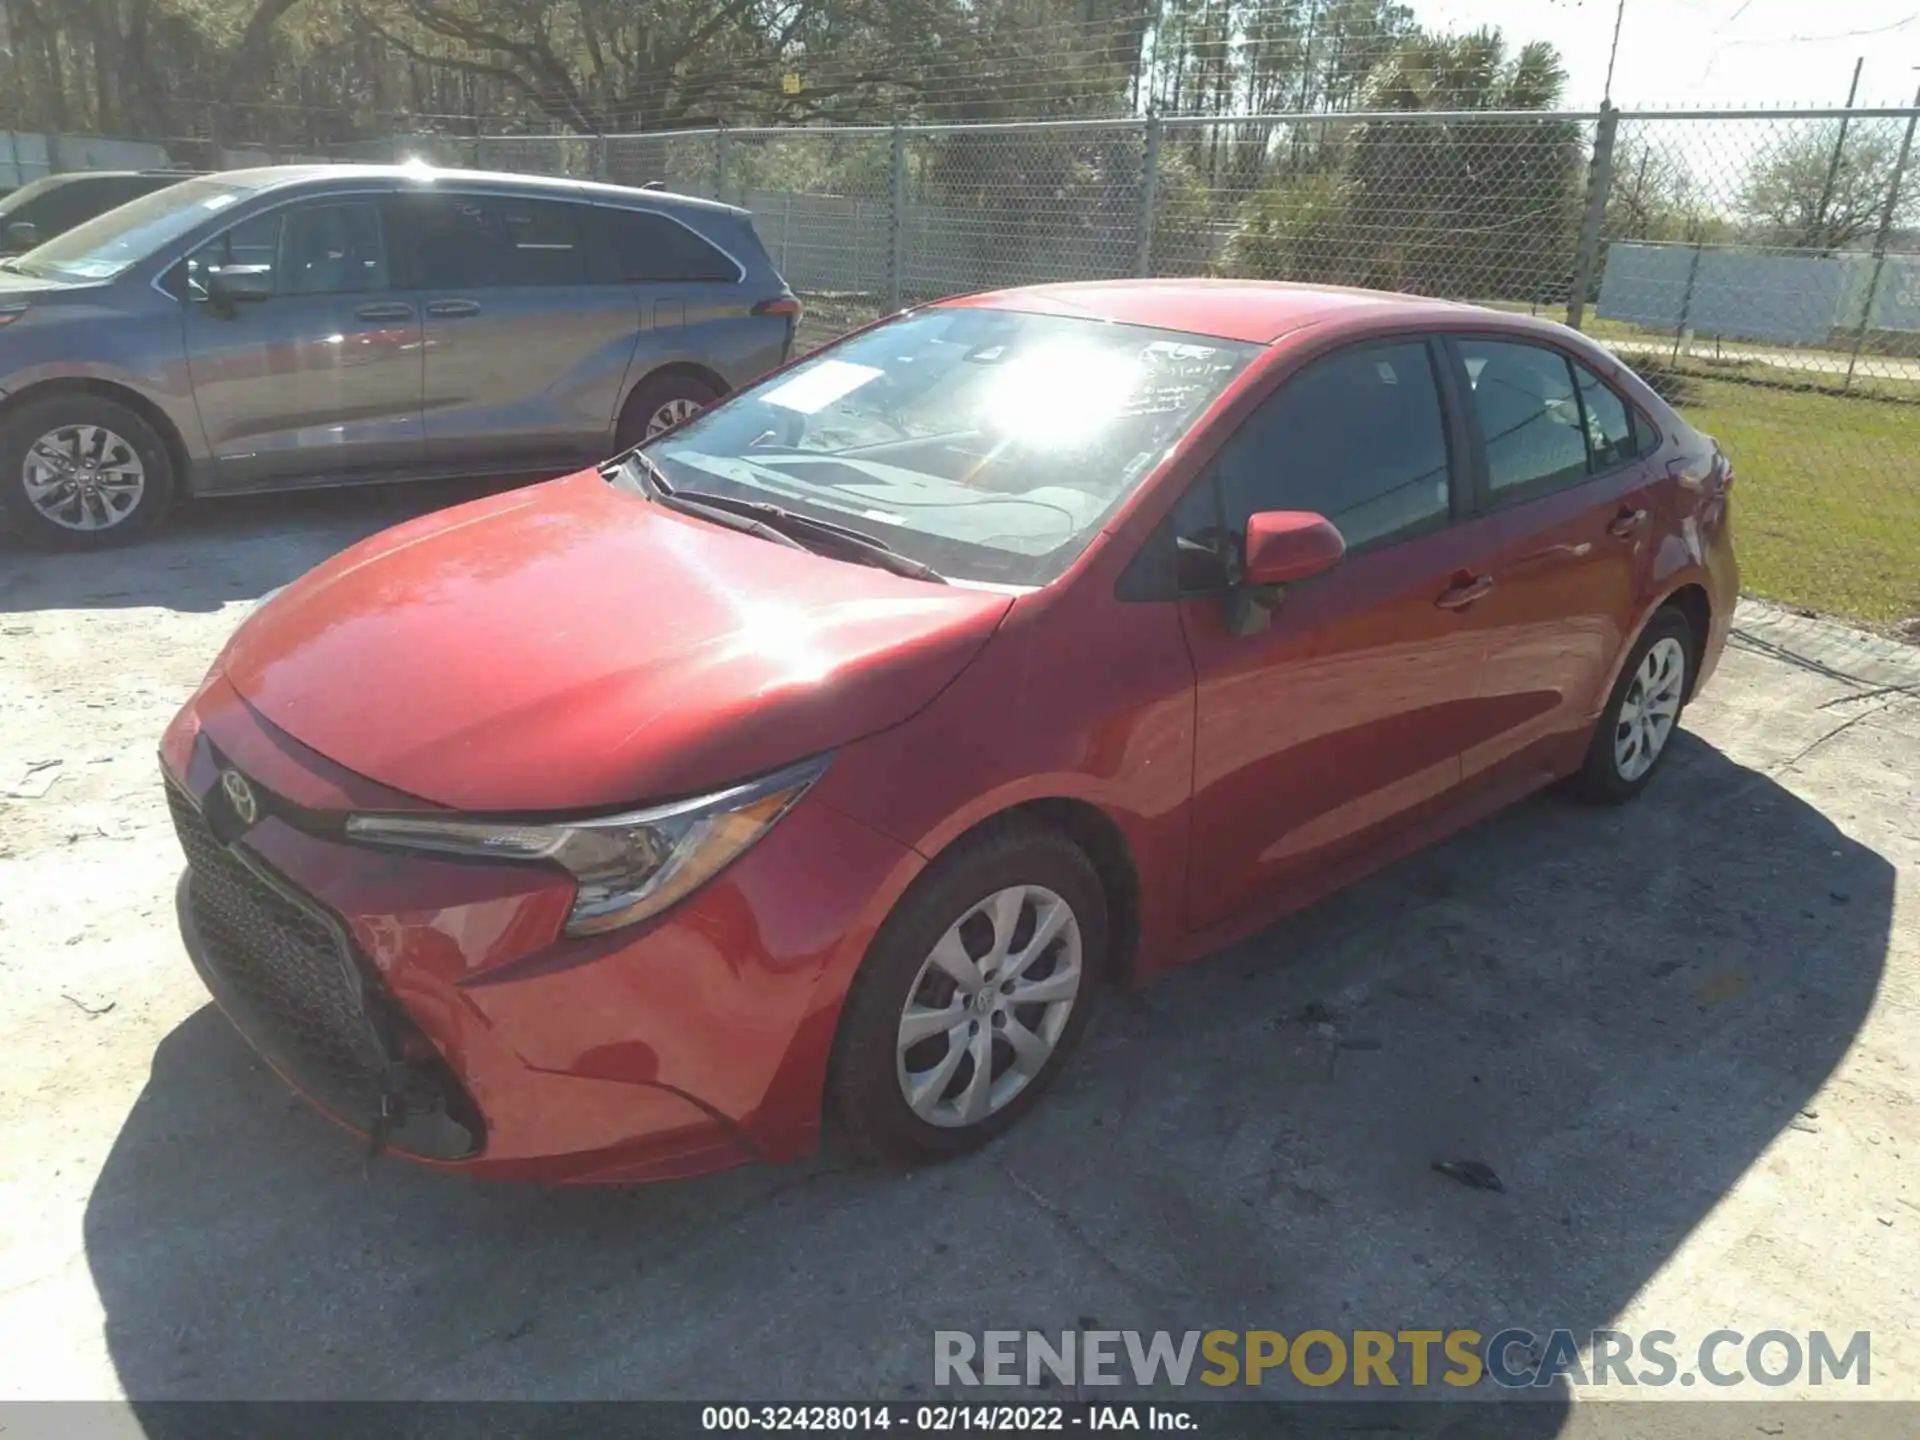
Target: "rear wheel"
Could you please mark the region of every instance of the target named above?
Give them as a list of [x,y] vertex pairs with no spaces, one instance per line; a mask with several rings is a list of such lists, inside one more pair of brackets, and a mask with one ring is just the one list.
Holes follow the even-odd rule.
[[28,402],[0,423],[0,509],[28,542],[51,548],[100,548],[134,539],[158,521],[171,500],[175,485],[171,455],[155,429],[132,408],[103,396],[78,392]]
[[619,449],[625,450],[665,432],[691,418],[718,397],[718,391],[705,380],[683,371],[649,377],[634,391],[622,413],[617,439]]
[[1695,649],[1693,632],[1684,614],[1665,607],[1654,614],[1634,646],[1595,729],[1583,767],[1574,778],[1574,790],[1584,798],[1602,803],[1617,803],[1636,796],[1647,784],[1668,752],[1688,695]]
[[843,1011],[836,1042],[831,1086],[837,1118],[858,1149],[899,1160],[937,1159],[974,1149],[1010,1126],[1029,1110],[1058,1073],[1085,1025],[1108,944],[1105,894],[1088,858],[1066,836],[1037,825],[1016,822],[982,835],[941,857],[900,903],[873,944]]

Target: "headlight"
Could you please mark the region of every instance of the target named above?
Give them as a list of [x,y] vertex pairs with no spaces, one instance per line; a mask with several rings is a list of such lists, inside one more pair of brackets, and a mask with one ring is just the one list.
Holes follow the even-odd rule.
[[824,756],[704,797],[606,817],[562,823],[523,823],[401,815],[353,815],[345,823],[349,837],[419,851],[520,861],[557,863],[575,876],[578,890],[563,933],[577,938],[627,926],[665,909],[707,881],[759,839],[800,797],[827,767]]

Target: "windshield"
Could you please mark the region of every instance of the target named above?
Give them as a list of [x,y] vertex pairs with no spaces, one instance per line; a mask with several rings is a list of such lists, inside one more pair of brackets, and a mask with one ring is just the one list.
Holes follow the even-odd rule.
[[676,488],[762,501],[856,528],[953,579],[1024,585],[1043,584],[1063,571],[1170,447],[1258,352],[1253,345],[1140,326],[976,308],[923,311],[864,333],[731,398],[646,448]]
[[188,180],[143,196],[67,231],[12,262],[15,269],[48,278],[79,280],[108,280],[195,228],[248,193],[246,188],[211,178]]

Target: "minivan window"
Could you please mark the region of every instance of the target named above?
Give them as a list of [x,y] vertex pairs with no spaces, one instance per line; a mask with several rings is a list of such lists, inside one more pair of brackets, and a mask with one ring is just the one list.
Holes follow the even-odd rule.
[[15,269],[47,278],[89,281],[109,280],[175,241],[183,238],[248,194],[248,188],[212,177],[188,180],[138,198],[65,232],[11,263]]
[[589,279],[579,217],[585,206],[558,200],[435,193],[398,196],[395,211],[399,221],[395,244],[405,288],[442,290],[585,284]]
[[1085,319],[967,307],[923,311],[868,330],[751,387],[650,444],[647,451],[677,488],[763,501],[868,533],[955,580],[1040,585],[1063,572],[1168,451],[1260,350],[1255,345],[1168,330]]
[[271,273],[278,296],[362,293],[387,289],[387,267],[378,206],[369,200],[301,204],[250,217],[221,234],[190,256],[185,269],[191,297],[206,299],[208,276],[233,266]]
[[598,208],[593,213],[598,242],[595,267],[608,280],[632,283],[710,282],[734,283],[741,278],[737,263],[685,225],[667,216],[644,211]]
[[1450,513],[1449,458],[1441,403],[1426,343],[1417,340],[1347,349],[1313,362],[1283,385],[1227,442],[1214,462],[1229,534],[1242,534],[1249,516],[1260,511],[1287,510],[1319,513],[1334,524],[1352,550],[1443,527]]
[[144,183],[137,177],[62,176],[39,179],[0,202],[0,227],[17,223],[30,223],[49,238],[138,195],[160,187],[150,182]]

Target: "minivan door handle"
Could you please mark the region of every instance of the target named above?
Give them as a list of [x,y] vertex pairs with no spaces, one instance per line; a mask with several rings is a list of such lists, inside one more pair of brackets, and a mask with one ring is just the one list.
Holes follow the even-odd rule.
[[1607,527],[1609,534],[1617,538],[1627,538],[1633,534],[1647,518],[1647,511],[1643,508],[1623,507]]
[[1457,574],[1450,585],[1434,600],[1437,606],[1444,609],[1462,609],[1483,597],[1494,587],[1494,580],[1490,575],[1480,574],[1476,575],[1463,571]]
[[479,302],[465,299],[431,301],[426,307],[427,315],[437,318],[463,318],[479,314],[481,309]]
[[364,321],[396,321],[412,319],[413,314],[412,306],[405,303],[369,303],[358,308],[353,312],[356,319]]

